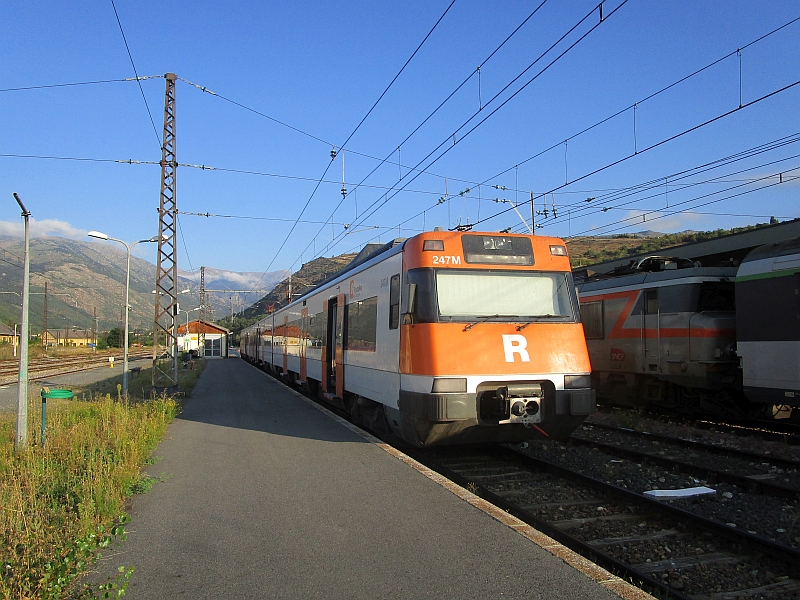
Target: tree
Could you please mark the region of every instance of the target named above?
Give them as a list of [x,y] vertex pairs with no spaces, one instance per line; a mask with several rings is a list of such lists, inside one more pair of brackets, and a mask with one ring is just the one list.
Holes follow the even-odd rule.
[[112,328],[109,332],[106,337],[106,342],[109,347],[115,347],[117,348],[122,347],[122,343],[123,333],[120,328]]

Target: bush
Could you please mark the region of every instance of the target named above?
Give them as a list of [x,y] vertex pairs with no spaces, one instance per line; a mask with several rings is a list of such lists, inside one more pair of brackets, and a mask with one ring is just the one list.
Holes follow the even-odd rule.
[[[106,547],[114,537],[123,533],[125,499],[136,487],[142,478],[140,471],[162,437],[167,425],[178,412],[178,406],[173,398],[160,398],[135,404],[114,400],[108,395],[88,401],[50,401],[53,406],[48,415],[45,449],[35,445],[40,424],[36,418],[35,402],[30,405],[29,435],[30,446],[17,454],[13,450],[14,424],[10,419],[0,422],[0,507],[0,532],[2,536],[0,547],[0,598],[61,598],[94,557],[98,549]],[[131,572],[123,569],[121,579]]]

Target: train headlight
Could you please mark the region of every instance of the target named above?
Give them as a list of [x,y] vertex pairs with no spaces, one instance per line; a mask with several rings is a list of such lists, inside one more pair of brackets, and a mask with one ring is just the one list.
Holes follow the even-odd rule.
[[512,405],[510,409],[511,413],[515,416],[519,417],[523,415],[526,410],[525,403],[521,401],[515,401]]
[[568,389],[587,388],[591,387],[591,379],[590,375],[566,375],[564,378],[564,389]]
[[434,378],[432,386],[432,393],[466,393],[467,389],[467,382],[466,378]]
[[531,401],[526,404],[525,410],[528,415],[536,415],[540,409],[540,404],[536,401]]

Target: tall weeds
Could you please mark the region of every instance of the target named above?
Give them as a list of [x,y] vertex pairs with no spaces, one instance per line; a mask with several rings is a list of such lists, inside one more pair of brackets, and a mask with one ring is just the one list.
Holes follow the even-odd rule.
[[140,470],[159,442],[167,425],[178,412],[178,404],[172,398],[158,398],[144,402],[128,403],[107,395],[87,401],[48,401],[46,448],[37,447],[40,424],[36,415],[40,404],[30,404],[30,446],[18,454],[13,451],[14,423],[8,418],[0,420],[0,550],[0,597],[10,599],[62,598],[98,549],[107,545],[112,537],[122,531],[125,499],[141,480]]

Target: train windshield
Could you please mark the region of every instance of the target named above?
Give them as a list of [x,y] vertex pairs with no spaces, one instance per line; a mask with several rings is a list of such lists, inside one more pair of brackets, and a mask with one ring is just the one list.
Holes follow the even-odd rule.
[[435,281],[439,320],[468,320],[474,318],[505,321],[509,320],[522,321],[540,320],[562,322],[576,320],[574,287],[570,273],[556,272],[451,270],[435,271]]

